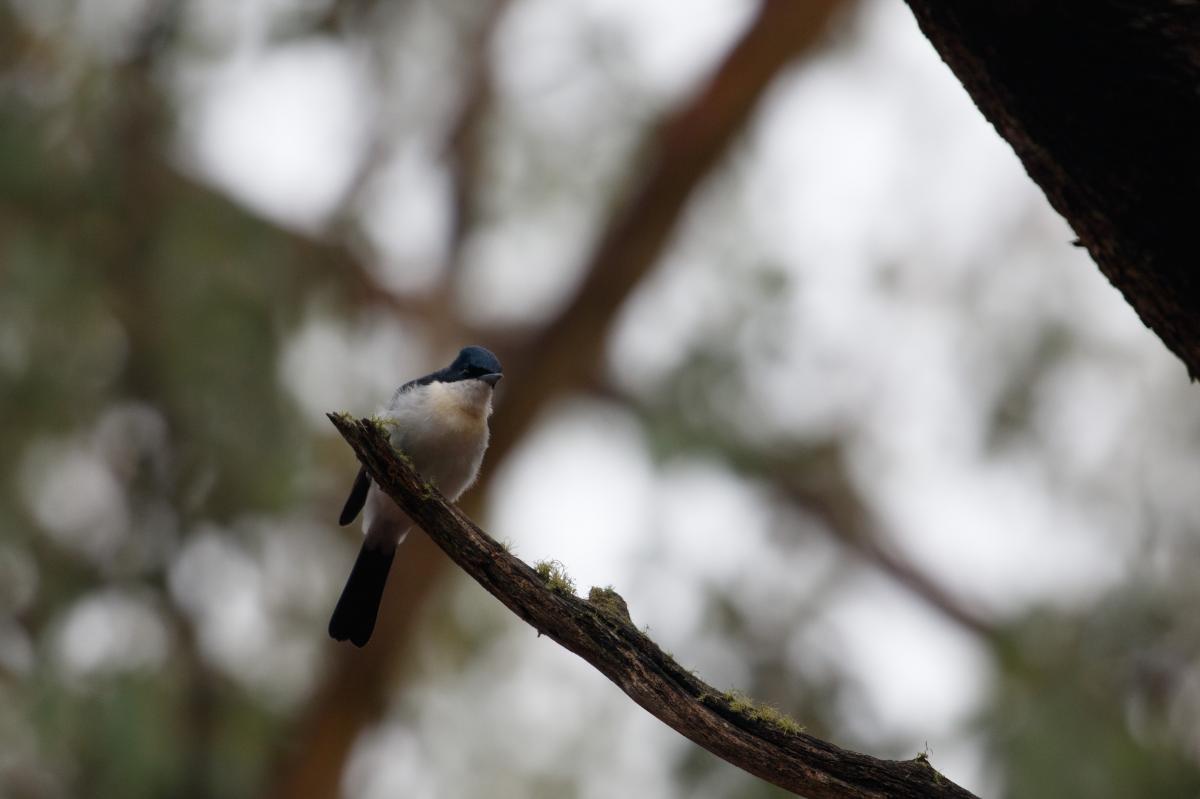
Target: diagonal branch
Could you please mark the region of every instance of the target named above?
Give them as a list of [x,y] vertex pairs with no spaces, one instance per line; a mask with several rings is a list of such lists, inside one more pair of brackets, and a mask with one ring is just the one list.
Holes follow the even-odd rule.
[[968,799],[972,794],[941,776],[923,756],[907,761],[888,761],[845,750],[801,731],[798,724],[741,698],[717,691],[674,661],[631,623],[623,601],[611,590],[594,590],[587,601],[540,575],[497,543],[423,480],[392,449],[382,428],[370,420],[332,414],[328,416],[375,480],[458,566],[527,623],[588,662],[622,689],[634,701],[681,734],[722,759],[780,787],[814,799],[871,799],[894,798]]

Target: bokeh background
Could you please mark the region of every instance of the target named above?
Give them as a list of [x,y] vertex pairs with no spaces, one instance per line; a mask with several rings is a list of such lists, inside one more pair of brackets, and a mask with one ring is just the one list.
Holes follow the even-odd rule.
[[356,465],[323,412],[373,413],[397,384],[441,364],[466,342],[489,345],[506,362],[483,479],[463,504],[525,560],[559,559],[581,587],[614,584],[651,637],[714,685],[750,693],[841,745],[899,759],[925,752],[948,777],[986,797],[1193,797],[1200,794],[1199,410],[1183,369],[1101,276],[895,0],[673,0],[0,0],[0,797],[775,797],[782,793],[698,749],[645,713],[593,670],[514,618],[415,534],[398,559],[375,640],[362,652],[330,642],[324,629],[359,536],[334,524]]

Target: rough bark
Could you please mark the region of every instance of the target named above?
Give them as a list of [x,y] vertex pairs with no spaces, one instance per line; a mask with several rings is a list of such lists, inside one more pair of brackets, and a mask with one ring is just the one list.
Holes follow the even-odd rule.
[[374,479],[457,565],[528,624],[594,666],[646,710],[703,748],[739,767],[782,788],[814,799],[929,798],[963,799],[973,795],[945,778],[923,756],[906,761],[888,761],[843,749],[803,732],[794,721],[739,697],[715,689],[678,664],[632,624],[623,600],[611,590],[593,590],[586,602],[556,581],[549,581],[507,551],[428,485],[390,448],[384,431],[374,421],[330,414],[330,418]]
[[1192,379],[1200,375],[1200,292],[1192,230],[1200,203],[1200,5],[1192,0],[1067,0],[1063,2],[906,0],[919,25],[985,115],[1014,149],[1031,177],[1070,224],[1099,267],[1161,340],[1183,360]]

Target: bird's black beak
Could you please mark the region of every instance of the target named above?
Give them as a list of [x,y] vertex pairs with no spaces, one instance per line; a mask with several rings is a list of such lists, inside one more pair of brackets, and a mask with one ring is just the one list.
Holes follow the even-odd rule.
[[502,373],[491,373],[480,376],[478,379],[493,387],[499,382],[502,377]]

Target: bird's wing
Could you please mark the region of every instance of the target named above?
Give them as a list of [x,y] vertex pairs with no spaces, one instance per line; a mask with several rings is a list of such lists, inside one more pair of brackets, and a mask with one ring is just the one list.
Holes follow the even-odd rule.
[[339,525],[346,526],[354,520],[365,505],[371,481],[364,467],[360,467],[349,496],[347,499],[339,518]]

